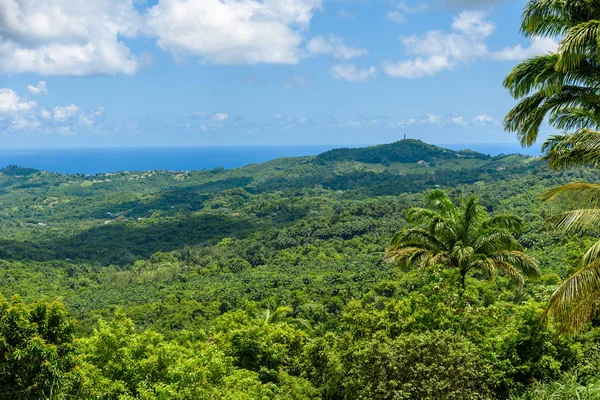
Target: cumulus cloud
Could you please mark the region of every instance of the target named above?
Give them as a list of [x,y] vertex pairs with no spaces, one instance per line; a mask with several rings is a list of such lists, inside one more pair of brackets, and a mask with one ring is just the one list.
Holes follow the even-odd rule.
[[96,108],[88,112],[83,112],[79,115],[78,120],[79,125],[89,128],[93,127],[96,123],[96,119],[101,116],[104,112],[104,108],[102,105],[98,105]]
[[45,81],[39,81],[37,85],[36,86],[30,85],[27,86],[27,90],[34,95],[47,95],[48,93],[47,85]]
[[555,39],[535,37],[531,39],[531,44],[526,47],[519,45],[505,48],[500,51],[493,51],[488,48],[487,40],[495,30],[495,25],[486,19],[485,11],[464,11],[453,19],[451,32],[447,33],[437,30],[427,32],[420,36],[413,35],[401,39],[405,52],[414,57],[396,62],[388,61],[383,61],[383,70],[387,75],[397,78],[414,79],[434,76],[446,70],[450,70],[459,65],[482,59],[511,60],[521,60],[532,56],[550,51],[555,51],[558,47],[558,43]]
[[121,39],[136,37],[143,20],[136,10],[132,0],[2,0],[0,4],[0,72],[11,73],[32,72],[44,75],[74,75],[134,73],[139,69],[140,64],[138,59]]
[[479,125],[498,125],[499,121],[495,118],[485,113],[478,115],[474,117],[472,121],[476,124]]
[[532,38],[529,46],[525,47],[519,44],[513,47],[506,47],[502,50],[494,53],[493,57],[499,60],[516,61],[524,60],[533,56],[550,52],[557,52],[559,45],[558,41],[553,38],[539,37]]
[[298,62],[302,55],[301,45],[304,31],[308,28],[314,13],[321,8],[320,0],[204,0],[200,1],[160,0],[144,12],[138,11],[135,0],[0,0],[0,73],[16,73],[29,72],[50,75],[133,74],[148,62],[148,55],[133,54],[127,42],[140,34],[156,39],[159,47],[172,53],[180,60],[190,56],[199,58],[203,61],[221,64],[251,64],[264,63],[293,64]]
[[339,64],[332,67],[330,71],[332,75],[335,79],[341,80],[345,80],[351,82],[364,82],[368,81],[373,78],[376,74],[376,68],[372,66],[365,68],[359,68],[352,64]]
[[331,55],[336,59],[342,59],[347,60],[358,57],[367,55],[368,51],[367,49],[351,47],[346,45],[343,39],[331,34],[324,36],[318,36],[311,39],[306,46],[309,55],[315,55],[326,54]]
[[417,57],[397,62],[384,61],[383,68],[384,72],[392,77],[412,79],[435,75],[445,70],[450,69],[461,63],[466,63],[484,57],[488,54],[488,48],[485,39],[491,35],[495,28],[494,24],[486,20],[484,13],[475,11],[464,11],[454,18],[451,33],[446,33],[439,31],[430,31],[422,36],[411,36],[403,38],[402,42],[407,53]]
[[454,124],[461,125],[466,125],[466,123],[463,117],[464,116],[453,116],[451,119],[451,120]]
[[436,124],[440,122],[441,118],[441,116],[433,114],[427,114],[421,121],[421,123],[429,123]]
[[36,102],[32,100],[28,100],[19,96],[16,92],[11,89],[7,88],[0,88],[0,113],[9,114],[13,114],[30,111],[37,106]]
[[57,122],[64,122],[68,120],[74,116],[79,112],[79,108],[75,104],[71,104],[67,106],[58,106],[54,107],[53,112],[53,119]]
[[294,64],[299,61],[301,53],[299,49],[302,39],[302,31],[308,27],[314,13],[321,5],[320,0],[231,0],[227,1],[213,0],[192,1],[174,0],[161,0],[148,12],[148,26],[153,34],[158,37],[158,46],[173,53],[177,58],[184,58],[189,55],[199,57],[205,61],[220,64],[256,64],[261,63]]
[[42,119],[47,120],[53,119],[52,118],[52,112],[49,110],[45,108],[42,108],[40,111],[40,115]]
[[36,102],[25,97],[20,96],[17,92],[9,88],[0,88],[0,131],[35,129],[39,126],[34,112],[37,106]]

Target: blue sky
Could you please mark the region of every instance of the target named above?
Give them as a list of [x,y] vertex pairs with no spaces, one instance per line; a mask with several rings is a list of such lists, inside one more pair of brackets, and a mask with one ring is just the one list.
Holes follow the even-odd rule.
[[515,102],[501,86],[502,79],[515,63],[529,56],[557,48],[553,39],[523,38],[519,33],[519,20],[524,1],[433,0],[429,1],[353,0],[0,0],[0,147],[75,147],[116,146],[370,144],[392,142],[406,135],[435,143],[515,143],[515,136],[502,131],[501,120]]

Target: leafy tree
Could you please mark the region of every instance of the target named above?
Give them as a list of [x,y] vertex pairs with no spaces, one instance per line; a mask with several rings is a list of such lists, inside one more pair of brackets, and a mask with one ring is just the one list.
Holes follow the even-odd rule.
[[43,399],[78,393],[80,387],[81,375],[77,365],[74,348],[74,326],[63,306],[58,303],[35,303],[27,306],[17,296],[9,301],[0,296],[0,399]]
[[427,208],[411,208],[407,215],[408,222],[421,227],[415,227],[402,230],[395,234],[387,254],[387,259],[404,267],[416,266],[422,269],[438,264],[458,269],[461,275],[461,282],[464,289],[466,275],[475,271],[487,273],[491,281],[494,279],[498,270],[512,279],[521,289],[525,283],[520,271],[528,277],[537,277],[540,273],[536,260],[525,253],[513,234],[521,231],[524,223],[520,218],[510,215],[498,215],[491,217],[474,196],[469,197],[459,206],[455,205],[442,190],[434,190],[426,195]]
[[491,367],[477,348],[467,339],[459,335],[434,331],[425,333],[405,335],[392,340],[385,337],[376,337],[369,341],[362,342],[355,346],[346,361],[348,370],[344,383],[346,399],[444,399],[451,400],[488,399],[493,398],[492,390],[496,383]]

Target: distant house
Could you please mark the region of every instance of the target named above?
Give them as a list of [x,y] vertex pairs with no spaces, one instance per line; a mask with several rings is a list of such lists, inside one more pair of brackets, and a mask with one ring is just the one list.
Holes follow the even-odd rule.
[[426,162],[425,160],[421,160],[417,162],[417,164],[425,167],[429,167],[430,166],[429,162]]

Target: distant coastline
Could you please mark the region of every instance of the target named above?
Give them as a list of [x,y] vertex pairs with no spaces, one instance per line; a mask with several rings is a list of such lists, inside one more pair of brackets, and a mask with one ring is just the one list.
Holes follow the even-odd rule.
[[[220,168],[230,169],[252,164],[266,162],[277,158],[288,157],[314,156],[332,149],[344,147],[365,147],[356,145],[307,145],[303,146],[242,146],[238,147],[228,146],[196,147],[165,147],[81,148],[15,149],[0,149],[0,168],[10,165],[68,174],[79,173],[90,174],[126,171],[167,170],[198,170]],[[539,148],[522,149],[518,144],[501,144],[440,144],[439,146],[454,150],[470,149],[481,153],[493,155],[518,153],[529,155],[540,155]]]

